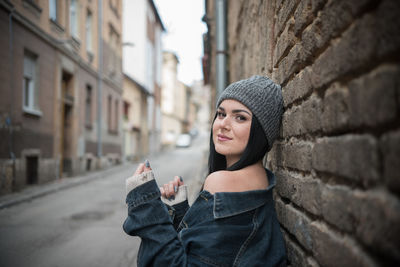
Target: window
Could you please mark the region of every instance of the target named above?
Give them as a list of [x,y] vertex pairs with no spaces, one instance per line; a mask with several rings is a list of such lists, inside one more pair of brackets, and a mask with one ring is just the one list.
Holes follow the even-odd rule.
[[127,120],[129,120],[129,114],[130,104],[128,102],[124,101],[123,104],[124,119]]
[[86,31],[86,49],[88,52],[92,52],[93,51],[92,34],[92,13],[88,10],[86,18],[86,23],[85,27]]
[[38,161],[38,157],[36,156],[27,156],[26,159],[26,180],[27,184],[37,184],[38,182],[38,165],[39,167]]
[[79,16],[78,15],[78,4],[77,0],[70,0],[70,30],[71,36],[78,38],[78,28],[79,30],[78,20]]
[[112,109],[112,99],[111,95],[108,96],[107,109],[107,117],[108,129],[110,133],[112,130],[112,113],[111,115]]
[[86,93],[85,110],[85,123],[88,128],[91,128],[92,124],[92,87],[89,85],[87,85],[86,88]]
[[118,133],[119,121],[119,102],[117,98],[115,101],[115,127],[114,129],[115,133]]
[[49,16],[51,20],[56,21],[57,21],[57,0],[49,0]]
[[24,59],[23,85],[23,107],[24,111],[25,111],[39,115],[41,115],[38,105],[37,72],[37,57],[29,52],[25,52]]

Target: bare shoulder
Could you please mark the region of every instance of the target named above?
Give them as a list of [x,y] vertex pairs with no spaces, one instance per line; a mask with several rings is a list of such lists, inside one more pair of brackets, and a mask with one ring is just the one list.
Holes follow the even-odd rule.
[[207,177],[204,184],[204,190],[206,190],[213,194],[217,192],[227,192],[232,191],[232,184],[234,181],[236,176],[234,171],[216,171],[207,176]]
[[236,171],[219,171],[212,173],[206,178],[204,186],[204,190],[205,190],[213,194],[217,192],[238,192],[247,191],[251,190],[264,189],[268,187],[268,181],[264,170],[261,171],[253,168],[246,168]]

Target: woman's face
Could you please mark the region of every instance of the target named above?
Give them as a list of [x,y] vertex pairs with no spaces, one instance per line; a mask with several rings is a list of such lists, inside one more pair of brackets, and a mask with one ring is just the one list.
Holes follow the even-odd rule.
[[216,152],[220,153],[226,157],[228,167],[232,165],[239,160],[248,142],[252,119],[252,113],[246,106],[235,100],[227,99],[221,103],[217,110],[217,116],[213,124],[212,130],[214,143]]

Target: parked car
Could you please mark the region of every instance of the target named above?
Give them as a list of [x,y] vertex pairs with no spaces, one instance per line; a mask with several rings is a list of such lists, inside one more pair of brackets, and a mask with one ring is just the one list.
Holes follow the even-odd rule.
[[176,147],[189,147],[191,144],[191,135],[189,134],[180,134],[177,139],[176,142]]

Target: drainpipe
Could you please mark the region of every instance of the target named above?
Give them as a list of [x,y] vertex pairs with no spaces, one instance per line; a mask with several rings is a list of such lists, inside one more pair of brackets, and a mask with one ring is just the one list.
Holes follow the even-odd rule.
[[226,0],[216,0],[215,4],[216,24],[216,79],[216,86],[217,90],[216,95],[217,100],[219,96],[225,88],[227,83],[226,62],[226,58],[227,54],[226,47]]
[[9,113],[7,116],[6,120],[6,124],[9,128],[9,153],[10,157],[13,161],[13,165],[14,165],[15,159],[15,155],[13,151],[13,132],[12,119],[11,117],[12,113],[12,109],[14,97],[14,93],[13,68],[14,64],[13,53],[13,21],[14,7],[10,10],[9,19],[9,57],[10,79],[10,94],[9,109]]
[[103,58],[102,49],[103,51],[102,42],[102,19],[103,21],[102,15],[103,17],[102,10],[102,5],[103,1],[99,0],[98,3],[98,60],[99,67],[98,68],[97,82],[98,86],[97,109],[97,155],[99,159],[100,160],[101,160],[102,154],[102,86],[103,64]]
[[10,75],[10,86],[9,113],[6,119],[6,125],[9,129],[9,155],[12,161],[12,189],[14,189],[15,184],[16,168],[15,164],[16,158],[14,153],[13,144],[13,124],[11,116],[12,116],[12,110],[14,98],[14,86],[13,75],[14,71],[13,69],[14,65],[13,50],[13,24],[14,6],[12,8],[9,15],[9,57],[10,63],[9,61]]

